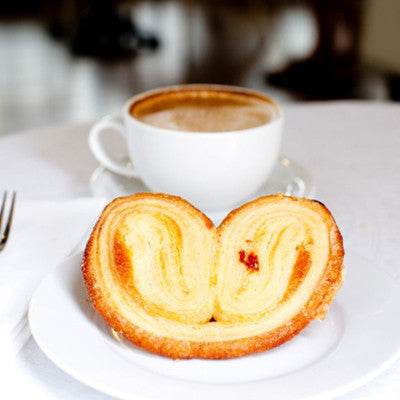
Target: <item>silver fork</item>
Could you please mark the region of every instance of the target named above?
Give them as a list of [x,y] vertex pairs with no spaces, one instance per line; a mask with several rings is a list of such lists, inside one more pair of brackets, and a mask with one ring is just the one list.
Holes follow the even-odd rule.
[[0,211],[0,250],[1,252],[4,248],[8,240],[12,222],[13,215],[16,196],[16,192],[14,191],[12,196],[11,203],[10,207],[9,208],[8,215],[5,228],[4,227],[4,231],[2,231],[2,222],[8,195],[7,191],[5,191],[3,195],[3,199]]

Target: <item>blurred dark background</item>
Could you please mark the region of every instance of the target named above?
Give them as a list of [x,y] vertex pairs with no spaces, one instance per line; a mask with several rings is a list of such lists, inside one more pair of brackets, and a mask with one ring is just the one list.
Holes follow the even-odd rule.
[[140,1],[50,0],[16,0],[0,3],[0,135],[45,125],[88,121],[118,110],[126,99],[139,92],[166,85],[197,82],[220,83],[245,86],[266,92],[283,102],[344,99],[400,100],[400,2],[396,0],[281,0],[232,0],[228,1],[208,0],[144,0]]

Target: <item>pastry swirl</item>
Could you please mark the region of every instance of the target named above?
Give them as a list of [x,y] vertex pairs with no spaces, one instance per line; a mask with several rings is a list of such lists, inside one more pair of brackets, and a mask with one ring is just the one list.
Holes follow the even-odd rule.
[[90,237],[83,260],[82,269],[90,300],[97,311],[111,327],[135,344],[151,352],[175,358],[230,358],[267,350],[292,338],[314,319],[323,319],[342,281],[344,255],[341,235],[332,216],[323,205],[315,201],[275,195],[260,198],[231,212],[218,228],[203,214],[183,199],[168,195],[144,193],[116,199],[105,208]]

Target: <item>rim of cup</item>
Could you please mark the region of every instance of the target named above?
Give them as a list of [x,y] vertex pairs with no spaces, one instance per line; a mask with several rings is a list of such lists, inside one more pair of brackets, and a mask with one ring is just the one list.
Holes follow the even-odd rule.
[[[149,90],[134,96],[125,102],[123,108],[124,116],[140,126],[150,128],[155,131],[159,131],[165,134],[190,135],[196,136],[205,134],[215,136],[231,134],[238,135],[255,132],[265,129],[266,126],[272,126],[278,124],[283,120],[284,114],[283,110],[280,104],[270,96],[266,95],[259,91],[238,86],[215,84],[186,84],[182,85],[175,85]],[[134,117],[130,112],[131,108],[133,104],[146,99],[160,94],[178,92],[183,89],[189,91],[202,90],[207,91],[223,92],[256,97],[269,103],[273,106],[276,113],[273,117],[273,119],[266,122],[261,125],[245,129],[221,131],[213,131],[209,132],[199,131],[177,130],[150,125]]]

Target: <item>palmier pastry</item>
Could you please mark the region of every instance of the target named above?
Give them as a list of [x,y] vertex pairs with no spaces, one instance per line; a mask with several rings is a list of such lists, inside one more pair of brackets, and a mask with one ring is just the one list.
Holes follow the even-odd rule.
[[91,235],[84,256],[82,269],[90,300],[97,311],[113,329],[135,344],[151,352],[175,358],[230,358],[267,350],[292,338],[314,319],[323,319],[331,302],[342,282],[343,266],[343,248],[341,235],[330,212],[319,202],[276,195],[259,198],[231,212],[218,228],[202,213],[183,199],[168,195],[144,193],[116,199],[105,208]]

